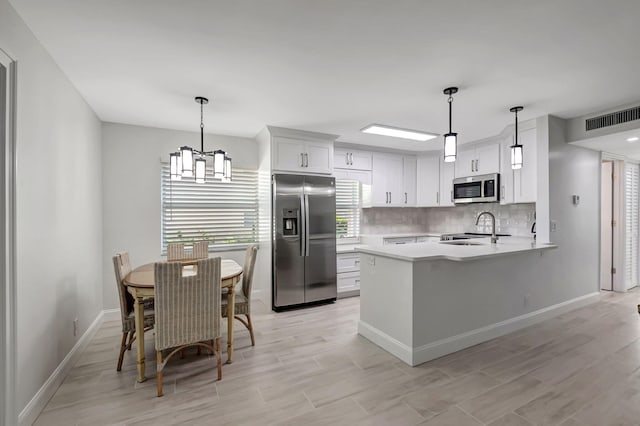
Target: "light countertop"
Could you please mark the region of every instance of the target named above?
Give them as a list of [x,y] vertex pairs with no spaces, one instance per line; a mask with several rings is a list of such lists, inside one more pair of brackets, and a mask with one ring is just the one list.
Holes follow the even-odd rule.
[[468,261],[520,252],[544,250],[558,247],[552,244],[538,244],[530,238],[518,237],[501,237],[496,244],[491,244],[490,238],[476,238],[468,240],[461,240],[480,244],[474,245],[454,245],[441,242],[429,242],[399,245],[375,245],[357,246],[352,249],[358,252],[413,262],[428,260],[437,260]]

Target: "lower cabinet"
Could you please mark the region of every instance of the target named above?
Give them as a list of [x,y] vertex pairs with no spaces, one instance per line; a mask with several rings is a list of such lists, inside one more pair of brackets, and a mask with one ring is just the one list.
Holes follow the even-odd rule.
[[337,254],[337,286],[338,298],[350,297],[359,295],[360,285],[360,255],[357,253],[344,253],[342,254]]

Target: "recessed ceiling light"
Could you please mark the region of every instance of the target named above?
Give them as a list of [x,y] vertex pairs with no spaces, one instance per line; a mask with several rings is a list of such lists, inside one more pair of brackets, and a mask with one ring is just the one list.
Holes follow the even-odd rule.
[[430,133],[407,129],[404,129],[390,126],[377,124],[372,124],[360,130],[361,132],[371,134],[414,140],[421,141],[425,141],[436,138],[439,135]]
[[629,142],[635,142],[639,140],[640,140],[640,138],[638,137],[631,137],[626,139],[628,143]]

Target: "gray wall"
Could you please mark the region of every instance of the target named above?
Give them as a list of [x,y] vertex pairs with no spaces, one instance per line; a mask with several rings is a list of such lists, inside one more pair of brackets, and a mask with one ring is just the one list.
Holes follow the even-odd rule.
[[[106,309],[119,307],[111,256],[119,251],[129,251],[134,266],[165,259],[161,255],[161,163],[168,160],[169,153],[184,145],[199,146],[200,138],[199,132],[188,132],[110,123],[104,123],[102,127],[102,150],[104,217],[103,272],[101,292]],[[229,152],[235,167],[256,170],[258,166],[258,148],[255,140],[228,136],[205,134],[205,149],[211,150],[220,148]],[[233,259],[242,264],[244,260],[244,251],[217,252],[221,256]]]
[[[64,74],[6,0],[0,0],[0,47],[17,60],[17,203],[17,411],[21,412],[102,310],[102,220],[101,129],[99,120]],[[73,318],[79,319],[77,337],[73,335]]]
[[[565,142],[566,121],[550,115],[549,120],[549,218],[557,224],[556,231],[549,232],[550,240],[560,246],[551,258],[549,277],[556,285],[550,288],[560,301],[599,290],[600,238],[600,152],[574,146]],[[580,204],[576,206],[572,204],[572,195],[580,195]]]

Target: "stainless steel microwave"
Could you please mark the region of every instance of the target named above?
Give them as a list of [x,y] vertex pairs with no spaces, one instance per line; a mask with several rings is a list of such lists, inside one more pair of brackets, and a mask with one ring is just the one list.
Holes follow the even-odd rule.
[[488,202],[498,202],[500,198],[499,190],[500,186],[500,176],[497,172],[493,174],[479,175],[453,179],[453,201],[457,204],[465,203]]

